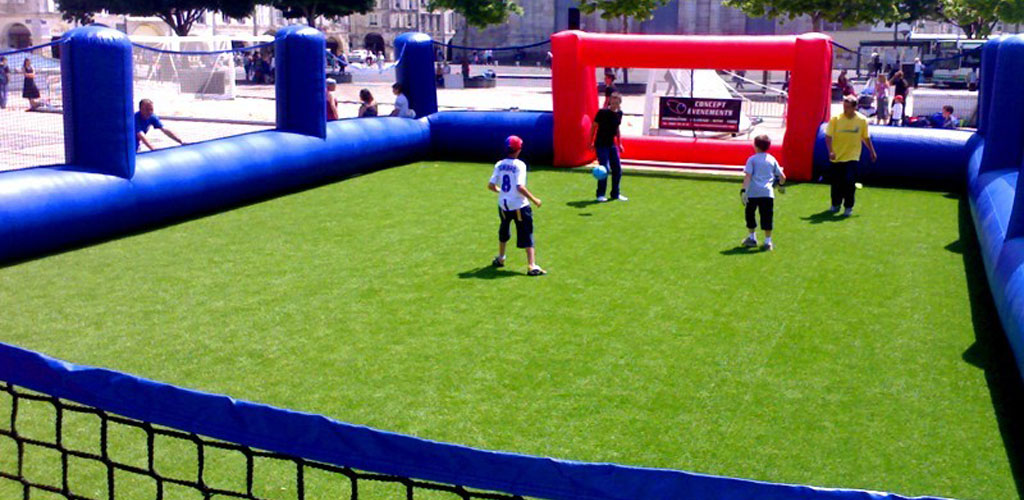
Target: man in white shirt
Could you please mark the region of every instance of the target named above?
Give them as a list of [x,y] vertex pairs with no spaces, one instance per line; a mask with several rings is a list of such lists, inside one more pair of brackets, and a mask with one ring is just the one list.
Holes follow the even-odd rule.
[[496,164],[488,184],[488,189],[498,194],[500,223],[499,230],[499,254],[492,262],[492,266],[499,268],[505,266],[507,242],[511,239],[510,224],[514,221],[516,225],[517,237],[517,247],[525,249],[528,261],[528,276],[539,276],[547,273],[536,264],[533,234],[533,221],[530,203],[539,208],[542,202],[526,188],[527,169],[525,163],[518,159],[522,146],[522,139],[513,135],[506,139],[507,157]]
[[914,88],[918,88],[919,84],[923,80],[924,76],[925,65],[921,61],[920,57],[916,57],[914,64],[914,74],[915,76],[913,86]]
[[405,118],[415,118],[416,114],[414,110],[411,109],[408,99],[402,92],[402,87],[400,83],[395,83],[392,88],[396,97],[395,100],[394,109],[390,116],[395,116]]

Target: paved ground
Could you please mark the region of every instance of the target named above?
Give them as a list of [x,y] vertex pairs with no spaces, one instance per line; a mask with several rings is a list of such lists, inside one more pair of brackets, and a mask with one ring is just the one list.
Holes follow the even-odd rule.
[[[136,89],[136,100],[145,97],[154,100],[157,114],[165,121],[167,126],[188,142],[196,142],[272,128],[275,114],[274,85],[257,85],[238,83],[234,99],[196,99],[188,95],[158,91],[142,87]],[[0,111],[0,170],[64,162],[62,115],[55,113],[26,112],[27,102],[12,90],[9,108]],[[551,111],[550,69],[545,67],[473,66],[470,74],[477,75],[490,68],[500,75],[498,87],[493,89],[438,89],[439,106],[442,110],[457,109],[501,110],[510,109]],[[379,103],[379,111],[383,116],[391,112],[394,98],[388,82],[340,84],[335,94],[339,100],[341,117],[353,117],[357,114],[359,90],[365,88],[371,91]],[[755,134],[764,133],[779,141],[784,131],[783,119],[784,105],[780,103],[759,103],[757,114],[763,115],[764,121],[748,133],[734,139],[746,141]],[[626,95],[623,104],[625,114],[623,133],[627,135],[641,135],[644,95]],[[159,132],[151,131],[148,136],[156,148],[172,147],[177,145]],[[647,82],[646,70],[630,70],[630,81]],[[780,71],[770,75],[770,86],[779,87],[784,76]],[[747,73],[750,78],[761,82],[762,75]],[[842,107],[834,104],[834,112]],[[59,93],[52,97],[58,101]]]

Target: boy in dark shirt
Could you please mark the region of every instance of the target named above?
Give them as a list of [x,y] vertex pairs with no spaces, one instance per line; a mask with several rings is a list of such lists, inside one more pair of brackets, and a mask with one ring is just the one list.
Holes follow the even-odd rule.
[[[620,193],[621,168],[620,155],[622,151],[621,138],[619,129],[623,114],[620,108],[621,104],[621,96],[618,92],[614,92],[607,98],[607,106],[598,111],[592,126],[592,146],[595,150],[600,164],[606,168],[612,180],[612,186],[609,199],[617,199],[621,201],[629,200]],[[597,202],[609,201],[605,194],[607,187],[607,177],[598,181],[597,192]]]

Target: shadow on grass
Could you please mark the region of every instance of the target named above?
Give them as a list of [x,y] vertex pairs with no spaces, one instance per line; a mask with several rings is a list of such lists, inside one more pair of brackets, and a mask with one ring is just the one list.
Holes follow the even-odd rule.
[[967,200],[961,197],[959,204],[959,240],[946,246],[947,250],[962,253],[969,294],[975,341],[961,356],[964,361],[983,370],[990,393],[991,400],[1019,497],[1024,498],[1024,424],[1024,385],[1013,354],[999,320],[987,281],[983,263]]
[[458,276],[461,279],[483,279],[487,280],[503,278],[508,278],[518,276],[527,276],[523,273],[509,270],[506,268],[496,268],[492,266],[486,266],[479,268],[459,273]]
[[595,200],[583,200],[581,201],[571,201],[566,203],[566,205],[573,208],[582,209],[587,208],[593,205],[596,205],[602,203]]
[[767,250],[762,247],[748,247],[741,245],[736,245],[738,246],[721,251],[720,254],[729,256],[736,255],[748,255],[759,254]]
[[835,213],[828,210],[825,210],[806,217],[801,217],[801,220],[807,221],[813,224],[819,224],[829,222],[841,222],[849,219],[853,216],[844,216],[839,213]]

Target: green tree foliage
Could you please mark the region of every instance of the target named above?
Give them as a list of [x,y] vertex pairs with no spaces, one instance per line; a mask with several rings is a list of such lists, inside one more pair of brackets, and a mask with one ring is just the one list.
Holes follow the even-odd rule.
[[158,17],[172,28],[178,36],[187,36],[194,24],[202,19],[204,13],[208,11],[216,11],[233,18],[243,18],[252,14],[255,4],[255,0],[57,0],[57,6],[65,19],[82,22],[91,22],[93,14],[102,11],[117,15],[148,16]]
[[600,11],[602,18],[607,20],[622,19],[622,33],[628,32],[628,20],[632,18],[640,21],[650,20],[653,16],[653,12],[658,8],[666,4],[669,0],[580,0],[579,5],[580,11],[585,14],[590,14]]
[[265,3],[282,11],[285,17],[291,19],[304,19],[307,25],[316,28],[316,20],[321,17],[328,18],[337,18],[355,14],[364,14],[373,10],[375,6],[375,0],[270,0]]
[[811,18],[813,31],[822,31],[824,22],[836,22],[849,26],[861,23],[873,23],[883,20],[890,11],[891,1],[883,0],[727,0],[723,2],[728,6],[739,9],[751,17],[768,17],[772,18],[783,17],[791,19],[806,15]]
[[93,23],[95,14],[99,9],[96,1],[91,0],[57,0],[56,4],[58,9],[61,13],[64,20],[82,25],[87,25]]
[[[443,10],[452,10],[463,17],[464,22],[463,29],[463,45],[469,45],[469,26],[483,29],[491,25],[504,24],[512,14],[522,15],[523,9],[513,0],[430,0],[429,7],[430,11]],[[463,54],[463,58],[467,57]]]
[[991,35],[997,23],[1001,21],[1011,23],[1017,23],[1024,22],[1024,1],[1020,0],[941,0],[940,19],[961,28],[969,38],[984,38]]
[[506,23],[510,14],[523,14],[522,8],[512,0],[431,0],[429,4],[430,10],[453,10],[464,18],[467,25],[482,29],[492,25]]

